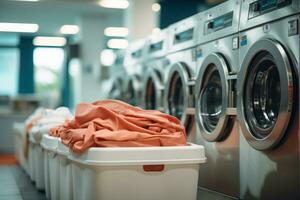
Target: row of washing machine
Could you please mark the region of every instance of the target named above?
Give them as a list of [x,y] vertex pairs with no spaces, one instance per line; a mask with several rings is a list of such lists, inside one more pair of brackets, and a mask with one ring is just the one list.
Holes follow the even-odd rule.
[[300,39],[299,35],[300,1],[296,0],[229,0],[224,3],[174,24],[159,33],[148,38],[132,44],[129,49],[119,55],[120,59],[124,56],[124,62],[119,62],[116,67],[124,66],[125,71],[120,71],[115,77],[115,83],[112,91],[120,91],[114,97],[119,98],[148,109],[158,109],[178,117],[186,127],[188,137],[190,141],[204,146],[206,150],[207,163],[201,167],[199,179],[199,196],[213,196],[213,199],[235,198],[242,199],[300,199],[299,158],[300,154],[299,135],[299,79]]

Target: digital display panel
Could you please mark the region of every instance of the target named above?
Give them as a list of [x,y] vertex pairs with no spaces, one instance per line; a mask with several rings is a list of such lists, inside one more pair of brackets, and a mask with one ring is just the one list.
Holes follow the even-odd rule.
[[149,52],[152,53],[157,51],[162,50],[163,46],[163,41],[159,41],[161,42],[154,43],[150,45]]
[[233,16],[233,12],[230,12],[214,19],[210,20],[205,23],[205,34],[209,34],[210,33],[215,32],[224,28],[232,26]]
[[292,4],[292,0],[259,0],[254,2],[249,5],[249,12],[248,19],[249,19],[265,14],[281,8]]
[[140,49],[136,51],[131,54],[133,58],[140,58],[142,55],[142,50]]
[[174,42],[174,44],[182,43],[183,42],[193,39],[194,28],[190,28],[192,29],[189,29],[185,31],[179,33],[175,35]]

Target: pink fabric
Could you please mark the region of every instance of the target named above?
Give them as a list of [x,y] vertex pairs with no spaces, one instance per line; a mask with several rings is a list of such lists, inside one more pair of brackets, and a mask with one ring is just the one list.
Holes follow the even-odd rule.
[[172,116],[162,113],[159,111],[147,110],[143,110],[120,101],[114,100],[103,100],[91,104],[87,103],[78,104],[76,109],[75,118],[61,126],[51,129],[50,135],[60,137],[65,145],[69,146],[72,151],[76,153],[81,153],[91,147],[135,147],[158,146],[173,146],[186,145],[186,137],[185,130],[178,119]]

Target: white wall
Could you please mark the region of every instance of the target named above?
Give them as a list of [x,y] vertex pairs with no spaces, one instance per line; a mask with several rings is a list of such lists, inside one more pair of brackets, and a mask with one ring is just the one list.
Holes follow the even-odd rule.
[[106,98],[111,85],[106,82],[101,83],[100,76],[100,53],[106,45],[106,39],[103,33],[105,28],[109,26],[124,26],[128,28],[130,33],[128,40],[131,41],[138,40],[147,36],[152,33],[152,30],[158,25],[158,13],[152,11],[152,4],[156,2],[156,0],[129,0],[130,4],[129,8],[125,10],[122,17],[113,14],[104,16],[81,16],[79,24],[81,32],[78,38],[81,44],[81,74],[78,80],[81,84],[79,89],[80,97],[76,103],[81,102],[91,102],[105,98]]
[[106,95],[101,87],[100,74],[100,55],[101,51],[105,48],[106,44],[106,39],[103,33],[105,28],[109,26],[122,26],[122,18],[118,18],[113,16],[109,17],[93,16],[82,16],[80,20],[80,26],[81,32],[78,39],[79,39],[81,46],[81,76],[79,80],[77,80],[81,82],[79,90],[80,90],[80,97],[79,102],[91,102],[102,99],[106,97]]
[[152,33],[153,29],[158,26],[158,13],[152,11],[152,4],[158,1],[156,0],[129,0],[130,4],[129,8],[125,11],[125,26],[129,28],[130,32],[129,38],[129,41],[133,41],[141,39],[147,36]]

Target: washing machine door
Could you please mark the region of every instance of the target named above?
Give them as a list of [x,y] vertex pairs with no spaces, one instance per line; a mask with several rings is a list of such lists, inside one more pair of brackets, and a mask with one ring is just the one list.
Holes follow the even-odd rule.
[[227,136],[231,129],[233,124],[232,115],[229,110],[232,106],[231,105],[232,90],[230,90],[230,80],[237,76],[230,76],[228,72],[228,67],[226,61],[222,55],[217,53],[213,53],[206,57],[200,67],[200,70],[197,77],[195,86],[196,100],[196,120],[201,133],[204,138],[208,141],[214,142],[215,141],[219,141],[223,139]]
[[162,79],[163,79],[161,74],[158,70],[152,69],[151,69],[146,72],[144,86],[143,90],[144,104],[144,108],[148,110],[158,110],[163,111],[163,105],[162,101],[163,97],[163,91],[164,87],[163,86]]
[[193,89],[195,81],[194,81],[190,71],[188,67],[185,63],[180,62],[171,66],[166,83],[165,88],[165,97],[164,99],[165,111],[169,114],[177,117],[186,128],[187,134],[189,134],[189,130],[192,128],[194,111],[194,100]]
[[269,149],[277,145],[284,135],[286,133],[287,127],[290,121],[293,107],[294,89],[295,88],[292,70],[292,64],[285,50],[279,42],[269,39],[264,39],[255,43],[248,51],[243,61],[238,77],[238,97],[237,101],[238,109],[238,116],[243,134],[250,145],[256,149],[261,150]]
[[123,80],[119,77],[115,79],[113,83],[112,87],[109,94],[109,98],[113,99],[122,100],[123,98]]
[[140,77],[137,75],[131,75],[128,80],[125,88],[126,88],[125,92],[126,90],[125,98],[127,102],[128,103],[134,106],[138,106],[140,104],[141,98],[141,86]]

